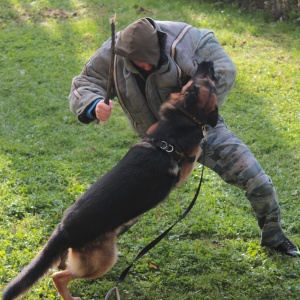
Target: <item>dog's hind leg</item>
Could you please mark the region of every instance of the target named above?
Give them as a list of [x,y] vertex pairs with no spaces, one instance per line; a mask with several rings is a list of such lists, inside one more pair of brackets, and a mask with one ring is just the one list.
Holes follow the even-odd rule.
[[55,286],[58,292],[64,300],[79,300],[80,298],[76,297],[72,297],[67,287],[70,281],[79,278],[84,278],[91,279],[100,277],[113,267],[117,259],[117,253],[116,240],[119,229],[116,231],[107,233],[86,245],[78,249],[70,248],[68,254],[67,270],[55,273],[52,276]]
[[54,273],[52,276],[53,281],[56,288],[61,297],[65,300],[80,300],[80,298],[78,297],[72,297],[67,287],[68,283],[72,280],[78,278],[72,274],[69,268],[66,270]]

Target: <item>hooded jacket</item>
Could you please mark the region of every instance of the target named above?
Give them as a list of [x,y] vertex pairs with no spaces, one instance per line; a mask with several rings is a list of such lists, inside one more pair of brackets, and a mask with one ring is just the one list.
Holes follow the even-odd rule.
[[115,54],[119,55],[129,60],[133,60],[150,64],[157,67],[159,60],[161,56],[161,51],[159,41],[159,37],[156,30],[153,26],[148,20],[144,18],[137,21],[125,28],[125,30],[120,34],[115,46]]
[[[236,69],[231,59],[222,48],[212,31],[205,29],[198,29],[183,22],[155,21],[149,18],[143,18],[130,25],[122,32],[116,34],[116,39],[113,97],[117,97],[132,127],[139,136],[143,136],[148,128],[157,121],[159,108],[172,92],[178,92],[194,73],[197,68],[197,64],[205,60],[212,60],[214,64],[218,99],[218,105],[221,106],[226,96],[233,86],[236,75]],[[86,123],[93,121],[87,117],[87,111],[94,101],[105,97],[109,72],[110,53],[111,39],[103,43],[87,63],[80,74],[73,79],[69,97],[71,110],[81,122]],[[143,61],[157,66],[149,75],[145,80],[131,60]],[[142,93],[137,75],[144,83],[144,89]],[[138,51],[134,48],[139,40],[143,42],[138,44]],[[142,26],[137,31],[138,23]],[[159,50],[160,56],[159,61],[157,61]],[[156,34],[159,39],[156,41]],[[143,54],[143,47],[146,52]]]

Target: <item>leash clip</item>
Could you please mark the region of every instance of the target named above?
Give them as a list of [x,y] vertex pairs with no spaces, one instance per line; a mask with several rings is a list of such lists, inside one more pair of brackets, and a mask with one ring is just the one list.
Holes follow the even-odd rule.
[[120,300],[120,296],[119,291],[117,286],[116,286],[110,290],[107,294],[104,300],[109,300],[110,296],[114,294],[115,294],[117,300]]

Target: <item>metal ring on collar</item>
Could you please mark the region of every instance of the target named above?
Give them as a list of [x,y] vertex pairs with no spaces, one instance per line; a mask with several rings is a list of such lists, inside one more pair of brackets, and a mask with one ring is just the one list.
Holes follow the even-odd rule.
[[166,152],[170,152],[169,153],[174,151],[174,147],[173,146],[168,144],[164,141],[161,141],[160,148],[166,151]]

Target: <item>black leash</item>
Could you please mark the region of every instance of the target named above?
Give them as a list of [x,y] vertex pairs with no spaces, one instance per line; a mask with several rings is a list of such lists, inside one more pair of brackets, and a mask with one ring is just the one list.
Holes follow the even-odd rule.
[[191,210],[193,207],[196,201],[200,191],[202,184],[203,180],[204,168],[204,164],[206,152],[206,143],[205,128],[203,128],[204,137],[203,148],[203,160],[202,164],[203,164],[200,180],[194,197],[187,209],[185,211],[177,221],[171,226],[151,242],[141,250],[129,266],[122,272],[120,276],[116,282],[116,286],[110,290],[107,294],[105,298],[105,300],[109,300],[110,296],[114,294],[115,292],[116,300],[120,300],[120,296],[119,291],[117,285],[125,280],[126,277],[131,268],[135,263],[138,260],[142,257],[147,253],[161,241],[173,228],[176,225],[183,219],[184,219]]

